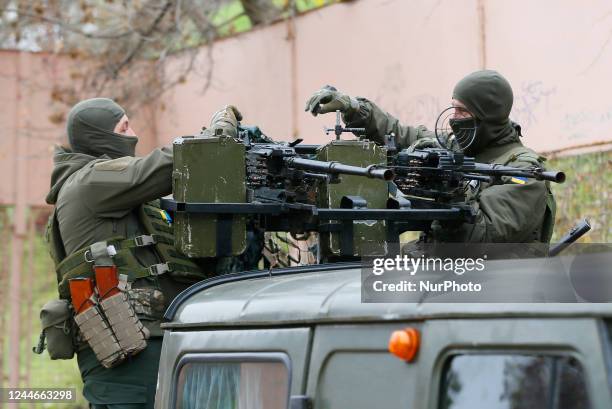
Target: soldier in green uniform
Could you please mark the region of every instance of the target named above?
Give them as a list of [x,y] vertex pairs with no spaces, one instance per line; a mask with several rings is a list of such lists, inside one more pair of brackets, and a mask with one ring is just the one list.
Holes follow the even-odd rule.
[[[552,234],[555,214],[555,204],[548,182],[504,177],[505,184],[488,186],[484,183],[471,185],[470,202],[477,212],[476,224],[470,224],[435,226],[434,233],[438,240],[448,242],[549,242]],[[474,142],[465,151],[466,155],[474,156],[478,162],[506,165],[523,168],[538,166],[543,167],[544,158],[522,144],[520,140],[521,133],[520,126],[512,122],[509,118],[513,102],[513,92],[507,80],[496,71],[482,70],[467,75],[455,86],[452,97],[452,104],[455,108],[454,119],[459,120],[469,116],[475,117],[478,124]],[[384,135],[395,134],[398,148],[431,146],[435,139],[434,134],[423,126],[413,127],[400,124],[396,118],[380,109],[376,104],[364,98],[354,98],[325,86],[308,100],[305,110],[315,115],[340,110],[348,127],[364,127],[368,137],[378,143],[384,143]]]
[[[47,203],[55,205],[48,232],[51,253],[56,265],[61,298],[68,299],[67,281],[71,278],[92,276],[92,267],[85,262],[87,249],[94,243],[112,244],[118,250],[114,260],[120,272],[128,275],[131,283],[130,295],[134,301],[134,308],[150,335],[146,349],[117,366],[107,369],[101,365],[93,351],[81,340],[77,346],[78,363],[84,384],[83,393],[93,408],[153,408],[162,336],[160,323],[164,310],[178,293],[194,282],[206,278],[208,274],[192,262],[174,251],[169,217],[153,201],[172,192],[173,149],[166,147],[156,149],[144,157],[135,157],[135,147],[138,140],[123,109],[111,99],[95,98],[80,102],[71,109],[67,123],[67,131],[70,148],[56,148],[50,191],[46,199]],[[234,107],[228,106],[216,113],[209,130],[223,129],[224,133],[235,134],[240,114]]]

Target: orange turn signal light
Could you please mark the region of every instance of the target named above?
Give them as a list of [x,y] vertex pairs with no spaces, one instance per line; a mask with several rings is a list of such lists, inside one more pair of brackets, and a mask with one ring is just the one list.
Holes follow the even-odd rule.
[[397,357],[408,362],[413,361],[416,355],[420,345],[420,335],[417,329],[409,327],[402,330],[394,331],[391,335],[388,346],[390,352]]

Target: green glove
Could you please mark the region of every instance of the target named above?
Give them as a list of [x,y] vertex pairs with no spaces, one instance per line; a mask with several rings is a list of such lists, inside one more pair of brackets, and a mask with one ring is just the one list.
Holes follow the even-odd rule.
[[421,138],[419,139],[414,143],[408,147],[408,152],[412,152],[415,150],[429,148],[441,148],[441,147],[436,138],[433,138],[427,137],[425,138]]
[[237,137],[237,129],[238,121],[242,120],[242,115],[236,107],[232,105],[226,105],[225,107],[214,113],[211,119],[210,127],[204,130],[201,135],[203,137],[209,137],[217,135],[220,133],[227,136],[233,137]]
[[359,101],[352,97],[337,91],[333,86],[326,85],[311,96],[307,102],[305,109],[306,112],[310,112],[314,116],[339,110],[344,114],[355,112],[359,109]]

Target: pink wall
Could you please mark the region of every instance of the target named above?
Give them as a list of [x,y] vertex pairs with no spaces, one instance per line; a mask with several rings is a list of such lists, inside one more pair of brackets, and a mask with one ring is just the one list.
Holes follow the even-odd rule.
[[[0,112],[0,174],[2,178],[0,185],[0,205],[17,203],[18,199],[29,205],[38,206],[44,205],[44,199],[48,191],[52,165],[53,145],[65,143],[65,123],[51,120],[55,116],[67,116],[69,109],[65,104],[54,100],[52,96],[54,88],[68,81],[72,60],[54,55],[0,50],[0,94],[2,105]],[[156,122],[154,117],[155,113],[152,107],[145,106],[136,113],[130,113],[130,118],[142,136],[137,151],[141,154],[147,153],[157,146],[155,131]]]
[[28,53],[18,53],[5,51],[0,53],[0,87],[3,104],[0,116],[0,170],[3,181],[0,185],[0,204],[17,202],[19,185],[23,191],[19,200],[29,204],[43,204],[44,195],[48,189],[51,164],[52,145],[60,140],[61,128],[49,122],[49,116],[53,114],[55,108],[50,102],[51,89],[61,72],[61,62],[53,56],[44,56]]
[[[331,84],[348,93],[368,97],[407,123],[433,126],[438,113],[449,104],[453,86],[465,74],[483,67],[497,69],[509,79],[515,91],[515,106],[511,117],[523,125],[525,143],[538,151],[550,151],[602,142],[612,143],[612,100],[609,95],[612,60],[612,44],[609,40],[612,18],[609,0],[591,0],[588,7],[571,0],[512,1],[490,0],[433,1],[429,0],[359,0],[323,8],[284,22],[216,42],[210,50],[202,48],[195,70],[185,82],[163,96],[161,104],[131,113],[141,140],[139,151],[146,152],[156,145],[170,142],[177,136],[195,133],[208,122],[212,113],[225,104],[234,103],[246,115],[243,123],[258,124],[268,135],[278,139],[291,140],[295,134],[311,142],[323,142],[328,139],[322,131],[323,125],[334,125],[334,115],[326,115],[314,118],[302,110],[308,96],[322,85]],[[24,136],[28,126],[32,137],[28,142],[28,201],[33,204],[42,204],[49,178],[51,146],[63,132],[61,127],[53,126],[45,119],[54,108],[45,92],[27,90],[28,82],[40,82],[48,87],[62,74],[61,65],[50,57],[22,53],[21,71],[21,101],[16,100],[15,68],[17,53],[0,52],[0,88],[6,108],[0,112],[0,125],[4,131],[0,139],[0,169],[6,181],[14,181],[15,131]],[[13,203],[15,189],[12,183],[0,184],[0,203]],[[178,69],[187,58],[178,56],[169,69]],[[210,72],[210,83],[206,91],[207,77]]]
[[[414,1],[362,0],[319,9],[297,18],[293,30],[291,22],[284,22],[243,35],[217,42],[213,48],[214,70],[211,90],[203,94],[194,92],[204,84],[200,75],[190,75],[185,85],[168,93],[166,105],[174,107],[157,117],[163,141],[170,141],[173,135],[188,133],[208,122],[211,114],[223,104],[232,103],[239,106],[245,116],[244,123],[256,123],[271,137],[290,140],[296,129],[298,135],[310,142],[323,142],[328,139],[322,131],[325,125],[332,126],[335,119],[333,115],[315,118],[304,112],[304,105],[310,94],[325,84],[331,84],[348,93],[370,97],[404,120],[428,123],[448,103],[452,86],[463,74],[478,68],[479,60],[478,48],[471,45],[478,42],[478,25],[464,23],[477,19],[475,1],[448,2],[438,6],[429,0]],[[290,38],[295,31],[295,42]],[[459,13],[466,21],[457,18]]]
[[612,103],[611,92],[612,46],[611,40],[612,20],[612,4],[608,1],[591,1],[584,3],[569,1],[543,1],[533,2],[522,0],[513,2],[487,1],[487,52],[490,65],[506,72],[515,89],[515,105],[512,117],[522,124],[526,131],[528,143],[536,149],[544,151],[604,141],[612,142]]
[[[245,123],[257,123],[271,135],[281,137],[290,136],[291,119],[290,43],[286,40],[287,31],[285,23],[253,31],[255,32],[226,39],[216,42],[212,48],[210,59],[206,49],[201,50],[195,65],[195,71],[190,74],[184,84],[178,86],[163,96],[164,110],[159,109],[157,115],[158,134],[160,143],[168,143],[178,136],[197,133],[204,125],[208,126],[212,114],[225,104],[233,104],[241,108],[245,116]],[[207,82],[206,78],[210,69],[212,74],[206,91]],[[178,68],[184,62],[179,59],[175,63]]]
[[[612,100],[604,90],[610,85],[609,71],[612,66],[612,44],[608,41],[612,18],[608,0],[591,1],[588,8],[569,0],[532,2],[525,0],[511,2],[484,0],[445,1],[415,0],[411,1],[361,0],[320,9],[297,18],[293,31],[290,23],[285,22],[216,43],[213,49],[214,60],[212,89],[205,93],[196,92],[204,82],[200,76],[191,75],[184,86],[168,94],[166,105],[174,107],[157,116],[162,141],[170,141],[174,135],[192,132],[207,122],[211,113],[224,104],[233,103],[239,106],[245,115],[244,123],[257,123],[272,137],[288,140],[295,133],[310,142],[324,142],[327,138],[321,130],[334,122],[333,116],[312,117],[303,111],[303,105],[310,94],[324,84],[331,84],[350,94],[368,97],[406,123],[433,126],[438,113],[449,104],[453,86],[465,74],[484,67],[498,70],[508,78],[516,92],[512,118],[523,125],[524,142],[538,151],[552,151],[601,142],[612,142]],[[290,41],[289,32],[295,33],[295,42]]]

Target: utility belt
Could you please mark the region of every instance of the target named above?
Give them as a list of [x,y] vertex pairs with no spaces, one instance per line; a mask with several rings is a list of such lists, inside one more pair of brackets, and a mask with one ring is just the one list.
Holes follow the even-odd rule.
[[[154,235],[142,235],[129,239],[118,237],[111,238],[104,242],[99,242],[102,247],[110,252],[113,262],[118,268],[118,272],[127,276],[129,283],[141,278],[159,276],[167,273],[178,279],[185,278],[195,275],[202,279],[200,271],[190,260],[168,261],[147,266],[142,266],[133,253],[136,248],[153,246],[163,242],[172,246],[172,242],[162,236]],[[73,253],[62,261],[56,268],[57,274],[61,279],[58,286],[60,297],[66,299],[70,297],[69,286],[69,280],[76,278],[82,278],[93,277],[94,272],[92,268],[93,258],[91,247],[86,247]],[[178,253],[174,251],[174,258],[179,257]]]
[[[115,247],[107,242],[98,242],[90,246],[84,253],[93,275],[92,277],[75,277],[74,270],[63,281],[67,283],[71,304],[66,300],[55,300],[44,306],[41,315],[43,330],[38,344],[33,351],[40,354],[45,348],[45,340],[52,359],[71,359],[78,347],[79,339],[87,343],[103,367],[110,368],[117,365],[146,348],[149,333],[140,320],[129,294],[130,286],[127,275],[118,273],[118,269],[114,262],[114,258],[117,254]],[[55,318],[49,319],[50,314]]]
[[[153,318],[162,313],[164,306],[163,293],[155,288],[132,288],[131,283],[138,279],[166,275],[177,281],[192,283],[208,277],[196,264],[175,250],[173,232],[169,215],[160,209],[155,201],[141,206],[139,210],[139,219],[146,233],[132,238],[118,236],[92,244],[67,256],[57,257],[62,248],[55,211],[50,220],[47,235],[52,255],[56,263],[60,300],[54,300],[46,304],[41,312],[42,332],[38,345],[32,349],[37,353],[42,353],[46,346],[52,359],[71,359],[76,351],[89,344],[102,366],[110,368],[145,349],[149,333],[138,317]],[[162,261],[144,267],[136,256],[138,248],[149,248]]]

